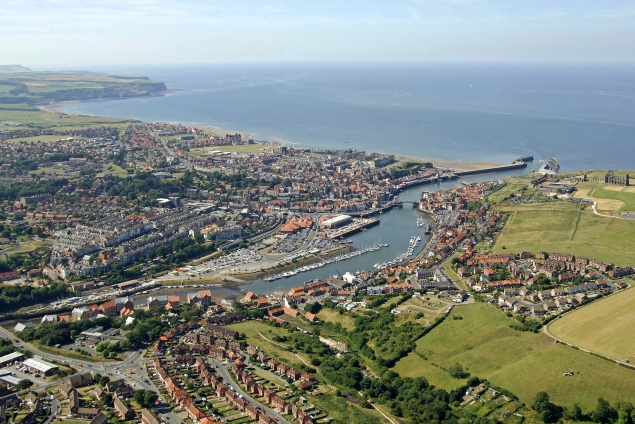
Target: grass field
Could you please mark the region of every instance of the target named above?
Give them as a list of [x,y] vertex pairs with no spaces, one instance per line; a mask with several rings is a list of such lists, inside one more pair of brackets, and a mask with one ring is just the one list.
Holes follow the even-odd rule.
[[635,265],[635,221],[608,218],[595,215],[591,210],[579,211],[577,203],[557,203],[510,206],[497,206],[493,209],[510,212],[510,217],[492,249],[492,253],[517,253],[521,251],[554,251],[565,252],[592,258],[619,265]]
[[[93,126],[109,125],[112,126],[122,127],[138,121],[127,119],[122,119],[106,118],[83,115],[69,115],[59,112],[51,112],[24,105],[0,105],[0,121],[8,121],[20,124],[25,124],[32,123],[35,127],[42,128],[46,128],[59,127],[60,130],[72,128],[85,128]],[[16,127],[7,127],[8,130],[19,129],[25,129],[26,125]],[[46,136],[36,137],[36,139],[41,138]],[[53,137],[59,138],[58,135]]]
[[598,212],[608,214],[613,213],[617,215],[622,212],[635,212],[635,187],[611,186],[606,186],[588,183],[582,183],[577,186],[577,191],[573,194],[577,197],[584,197],[589,198],[597,202],[597,206]]
[[[40,135],[42,136],[26,137],[19,138],[13,139],[9,139],[8,142],[25,142],[31,144],[40,142],[44,143],[57,141],[68,138],[66,136],[54,135]],[[71,137],[75,140],[83,140],[83,137]]]
[[[363,424],[380,423],[390,423],[376,411],[365,409],[359,406],[346,401],[344,398],[335,396],[334,394],[326,394],[317,397],[313,397],[309,400],[316,405],[320,409],[324,410],[331,417],[335,419],[337,423]],[[388,407],[379,405],[385,413],[388,413]]]
[[528,195],[537,189],[531,187],[531,177],[510,177],[505,179],[506,185],[500,189],[491,194],[488,198],[491,203],[496,203],[506,199],[509,195],[517,193],[521,191]]
[[[274,336],[286,333],[286,330],[281,330],[257,321],[249,321],[247,322],[229,325],[228,328],[245,334],[247,339],[247,343],[259,347],[269,356],[275,358],[288,365],[293,366],[302,363],[295,354],[283,348],[277,344],[265,340],[259,333],[263,335],[269,340],[273,340]],[[306,360],[307,358],[302,358]]]
[[224,152],[252,153],[259,153],[263,152],[270,147],[270,143],[263,143],[265,142],[248,145],[228,146],[218,146],[195,148],[190,148],[190,155],[197,157],[205,157],[210,156],[212,151],[216,150]]
[[351,330],[355,327],[353,318],[351,318],[349,314],[339,314],[336,310],[326,308],[322,308],[322,310],[316,315],[320,321],[326,321],[330,322],[335,323],[339,322],[345,330]]
[[596,302],[566,315],[552,323],[549,327],[550,333],[566,342],[612,358],[622,360],[627,359],[631,362],[635,362],[635,333],[632,328],[635,321],[635,289],[631,288]]
[[51,242],[47,240],[33,240],[20,244],[22,245],[12,247],[2,252],[10,255],[15,254],[19,254],[30,253],[38,249],[38,248],[51,245]]
[[[452,378],[445,370],[458,361],[472,375],[487,379],[493,384],[510,390],[528,405],[538,391],[547,391],[555,403],[571,407],[576,402],[586,409],[594,408],[598,396],[602,396],[614,403],[619,400],[632,400],[631,394],[635,392],[635,372],[608,361],[561,344],[556,344],[547,335],[516,331],[508,327],[512,320],[489,305],[479,303],[455,308],[450,316],[462,316],[461,320],[448,319],[418,341],[416,351],[399,361],[393,369],[401,375],[411,377],[424,376],[434,385],[448,389],[456,388],[465,381]],[[570,370],[576,371],[575,377],[562,377],[563,373]]]
[[102,168],[104,172],[109,174],[123,178],[124,178],[132,174],[128,174],[127,170],[113,163],[107,163],[109,164],[104,164]]

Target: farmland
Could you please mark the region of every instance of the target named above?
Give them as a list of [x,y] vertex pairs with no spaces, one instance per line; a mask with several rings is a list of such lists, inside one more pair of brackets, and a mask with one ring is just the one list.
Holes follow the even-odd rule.
[[[433,384],[446,389],[458,388],[465,380],[451,378],[446,369],[458,362],[470,373],[481,378],[486,378],[493,384],[510,390],[519,397],[521,401],[530,404],[537,391],[547,391],[555,403],[570,407],[576,402],[586,409],[592,409],[599,395],[614,402],[620,400],[630,400],[630,393],[635,392],[635,373],[616,364],[561,344],[556,344],[547,335],[516,331],[508,327],[513,321],[491,306],[479,303],[454,309],[448,318],[440,325],[417,341],[416,351],[399,361],[393,370],[403,376],[411,377],[424,376]],[[572,370],[577,373],[572,377],[563,377],[563,373]],[[452,319],[455,315],[463,319]]]
[[632,306],[635,302],[635,289],[628,289],[568,314],[552,323],[549,327],[549,332],[554,336],[574,345],[615,359],[635,361],[635,334],[632,330],[632,324],[635,320],[635,310]]

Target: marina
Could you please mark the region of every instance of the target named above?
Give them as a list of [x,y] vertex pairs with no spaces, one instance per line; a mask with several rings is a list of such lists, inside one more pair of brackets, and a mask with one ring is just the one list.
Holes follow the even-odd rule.
[[[389,246],[327,264],[272,281],[260,279],[241,285],[242,290],[250,290],[256,293],[264,293],[280,290],[286,290],[311,280],[315,281],[348,272],[354,273],[358,271],[374,269],[374,265],[386,265],[398,263],[406,259],[405,255],[410,247],[409,240],[414,236],[421,237],[421,241],[412,250],[413,255],[419,254],[426,244],[428,239],[431,235],[433,223],[429,215],[421,213],[415,208],[394,208],[382,214],[380,223],[367,231],[360,231],[347,237],[353,242],[345,245],[359,249],[375,245],[378,241]],[[425,190],[430,191],[435,191],[447,189],[463,182],[488,181],[494,179],[500,179],[510,176],[527,175],[527,168],[520,168],[489,175],[478,175],[430,184]],[[420,197],[422,191],[418,186],[400,192],[400,197],[411,199]],[[418,227],[419,220],[423,221],[424,226]]]

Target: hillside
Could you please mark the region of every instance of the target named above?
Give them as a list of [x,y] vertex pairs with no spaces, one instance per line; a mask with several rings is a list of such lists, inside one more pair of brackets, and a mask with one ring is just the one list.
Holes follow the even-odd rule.
[[[561,344],[557,344],[545,334],[516,331],[509,327],[513,320],[491,306],[481,303],[453,308],[451,317],[458,316],[463,319],[448,319],[418,341],[416,350],[397,363],[393,370],[403,377],[425,376],[431,383],[447,390],[459,387],[465,381],[452,378],[446,369],[458,362],[473,375],[487,379],[494,384],[510,390],[528,405],[538,391],[547,391],[555,403],[570,407],[577,402],[585,409],[593,408],[599,395],[614,402],[619,400],[632,401],[631,394],[635,392],[635,372],[603,359]],[[572,370],[577,373],[572,377],[563,377],[563,373]]]

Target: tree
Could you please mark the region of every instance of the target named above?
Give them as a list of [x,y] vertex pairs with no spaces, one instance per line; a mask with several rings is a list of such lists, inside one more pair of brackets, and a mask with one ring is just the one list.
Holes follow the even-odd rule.
[[545,392],[538,392],[535,397],[532,408],[537,411],[542,421],[546,423],[553,423],[558,421],[562,416],[562,408],[550,402],[549,394]]
[[459,363],[455,363],[455,364],[451,366],[448,370],[449,374],[454,378],[460,379],[463,378],[467,378],[469,375],[469,373],[465,372],[463,368]]
[[574,421],[581,421],[583,417],[583,415],[581,407],[576,403],[571,409],[567,409],[565,413],[565,418]]
[[33,384],[34,383],[27,379],[23,379],[18,382],[17,387],[20,390],[25,390],[32,386]]
[[147,390],[144,396],[144,401],[143,406],[147,408],[153,407],[156,404],[158,397],[157,393],[153,392],[154,391]]
[[113,401],[113,397],[111,393],[105,393],[102,398],[100,403],[101,403],[102,406],[107,406],[111,405]]
[[104,386],[109,382],[110,382],[110,378],[107,376],[101,376],[99,380],[99,385],[103,387]]
[[145,390],[139,389],[140,390],[135,390],[133,393],[133,398],[139,405],[143,405],[144,400],[145,396]]
[[591,414],[593,421],[600,423],[605,424],[609,423],[613,421],[617,418],[617,411],[611,407],[608,401],[601,397],[597,401],[596,409]]
[[317,302],[312,302],[314,303],[307,303],[305,306],[304,310],[307,312],[314,314],[316,314],[321,310],[322,306],[321,304]]

